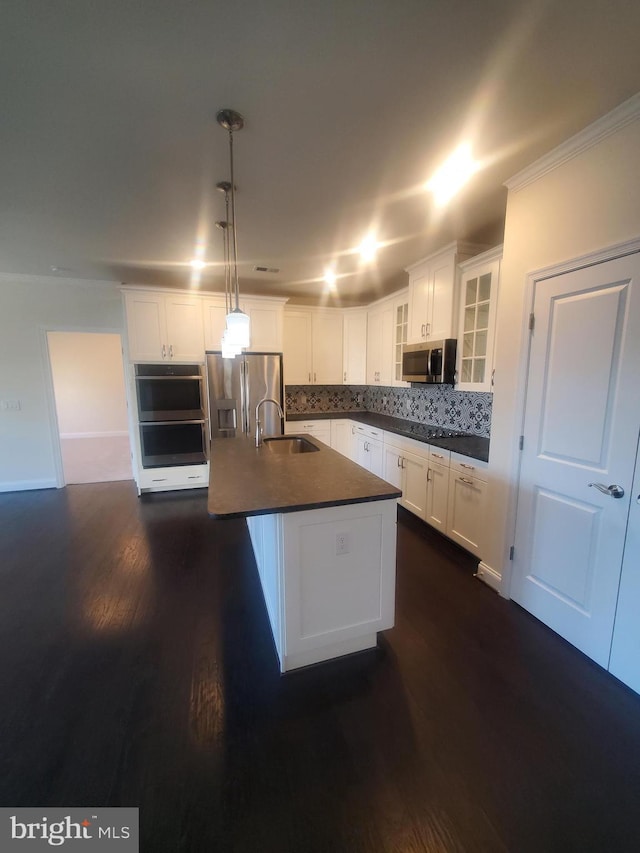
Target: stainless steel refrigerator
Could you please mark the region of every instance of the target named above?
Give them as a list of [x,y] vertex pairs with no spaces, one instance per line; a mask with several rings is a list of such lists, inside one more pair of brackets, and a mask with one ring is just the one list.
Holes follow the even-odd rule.
[[[206,356],[206,369],[209,404],[210,439],[233,437],[239,434],[255,435],[255,412],[257,404],[266,397],[275,399],[284,408],[282,353],[244,353],[232,359],[223,359],[221,353],[207,351]],[[260,420],[264,435],[280,435],[283,431],[283,422],[275,405],[268,403],[261,407]]]

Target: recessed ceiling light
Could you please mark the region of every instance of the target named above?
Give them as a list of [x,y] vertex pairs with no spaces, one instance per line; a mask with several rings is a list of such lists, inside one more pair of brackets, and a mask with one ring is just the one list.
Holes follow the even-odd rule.
[[337,277],[335,273],[331,268],[325,269],[324,280],[330,290],[334,291],[336,288],[336,283]]
[[365,262],[369,262],[375,259],[379,245],[379,244],[372,234],[367,234],[360,244],[359,249],[361,260]]
[[466,143],[460,145],[452,154],[436,171],[427,183],[425,188],[433,193],[436,203],[441,206],[445,204],[451,199],[479,168],[478,164],[472,157],[470,145]]

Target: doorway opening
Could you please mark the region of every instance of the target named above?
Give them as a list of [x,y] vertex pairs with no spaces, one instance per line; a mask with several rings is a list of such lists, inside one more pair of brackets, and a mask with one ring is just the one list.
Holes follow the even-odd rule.
[[61,454],[64,484],[74,484],[128,480],[133,478],[132,471],[121,338],[118,333],[49,331],[47,337]]

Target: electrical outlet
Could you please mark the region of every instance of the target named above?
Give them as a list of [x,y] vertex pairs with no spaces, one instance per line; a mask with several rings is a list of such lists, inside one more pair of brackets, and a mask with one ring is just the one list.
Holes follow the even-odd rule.
[[347,554],[349,553],[349,537],[348,533],[345,532],[336,534],[336,556]]

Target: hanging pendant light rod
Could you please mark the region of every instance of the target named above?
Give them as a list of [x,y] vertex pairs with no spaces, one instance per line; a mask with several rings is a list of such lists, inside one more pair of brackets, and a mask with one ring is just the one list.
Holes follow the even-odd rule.
[[232,185],[227,181],[221,181],[216,184],[216,189],[224,194],[225,200],[225,221],[216,221],[216,226],[223,231],[223,245],[225,276],[225,315],[230,312],[232,299],[231,290],[230,256],[229,235],[230,224],[229,215],[229,193]]
[[231,109],[222,109],[216,114],[216,119],[220,126],[228,131],[229,137],[230,175],[231,209],[232,240],[233,242],[233,279],[235,295],[235,311],[240,313],[239,300],[239,285],[237,265],[238,252],[237,249],[237,234],[235,204],[235,188],[234,169],[233,146],[233,132],[243,129],[244,123],[244,119],[241,114]]

